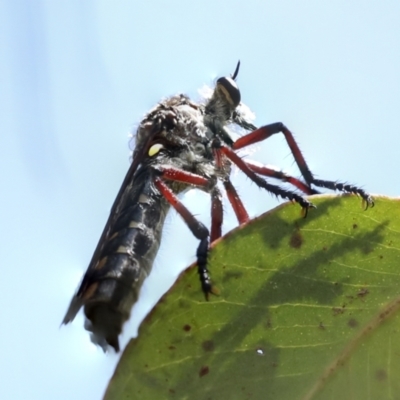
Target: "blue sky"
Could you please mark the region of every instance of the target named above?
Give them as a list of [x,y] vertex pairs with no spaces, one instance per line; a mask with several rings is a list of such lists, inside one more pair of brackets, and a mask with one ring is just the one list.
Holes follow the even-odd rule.
[[[146,1],[67,1],[1,0],[0,5],[0,137],[2,194],[0,198],[2,227],[0,244],[2,257],[2,327],[0,337],[2,345],[0,399],[100,399],[119,357],[111,352],[106,354],[91,344],[80,314],[71,326],[58,328],[69,302],[91,257],[106,220],[107,215],[129,165],[128,135],[146,112],[162,97],[181,92],[197,97],[197,89],[205,84],[212,85],[217,77],[232,73],[239,58],[242,64],[238,79],[243,101],[255,112],[257,125],[281,121],[293,130],[312,169],[319,178],[344,180],[361,185],[370,192],[399,197],[400,72],[400,3],[396,1],[254,1]],[[165,228],[167,233],[155,265],[155,272],[145,284],[142,297],[124,331],[123,346],[136,333],[138,323],[180,270],[195,260],[196,240],[182,241],[191,235],[172,211]],[[252,159],[279,166],[294,175],[299,176],[283,138],[278,136],[257,147]],[[236,173],[234,181],[253,217],[279,203],[269,195],[261,192],[245,178]],[[206,224],[208,220],[207,195],[192,191],[183,200]],[[236,225],[227,206],[225,232]]]

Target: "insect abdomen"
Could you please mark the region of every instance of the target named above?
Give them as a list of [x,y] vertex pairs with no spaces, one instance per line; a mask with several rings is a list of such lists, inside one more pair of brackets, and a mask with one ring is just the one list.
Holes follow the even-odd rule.
[[119,352],[118,336],[121,332],[123,323],[129,318],[132,306],[137,300],[143,281],[149,274],[160,243],[162,226],[169,207],[155,191],[149,181],[141,187],[140,194],[134,184],[131,193],[126,193],[125,201],[118,213],[118,217],[112,227],[106,242],[103,247],[98,261],[94,266],[78,293],[82,297],[85,314],[88,320],[86,326],[93,333],[92,340],[105,348],[107,343]]

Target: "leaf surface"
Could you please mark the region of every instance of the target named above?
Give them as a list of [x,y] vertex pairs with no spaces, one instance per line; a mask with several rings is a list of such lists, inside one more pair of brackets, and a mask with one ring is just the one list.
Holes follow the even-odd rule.
[[105,399],[304,399],[400,399],[400,200],[377,197],[375,207],[364,211],[359,198],[352,196],[317,196],[312,199],[318,208],[309,212],[307,218],[302,218],[297,205],[287,203],[229,233],[214,246],[210,255],[210,273],[221,294],[206,301],[201,291],[196,268],[186,270],[171,289],[159,302],[140,327],[139,336],[128,344],[106,392]]

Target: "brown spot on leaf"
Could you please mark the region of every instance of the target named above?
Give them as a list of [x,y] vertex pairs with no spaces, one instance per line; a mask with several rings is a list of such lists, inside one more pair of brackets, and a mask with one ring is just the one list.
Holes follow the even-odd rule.
[[344,313],[346,311],[341,307],[333,307],[332,309],[334,317],[335,316],[340,315]]
[[186,324],[183,326],[183,330],[187,332],[189,332],[191,330],[191,326],[188,324]]
[[293,248],[299,248],[302,246],[303,242],[303,238],[300,232],[299,231],[295,231],[292,235],[290,239],[290,246]]
[[207,340],[202,343],[202,347],[204,351],[209,352],[213,351],[215,347],[214,344],[215,343],[211,340]]
[[384,311],[379,314],[379,318],[382,320],[383,320],[390,314],[391,310],[392,309],[388,309]]
[[387,378],[387,374],[386,370],[382,369],[379,369],[375,372],[375,376],[378,381],[385,381]]
[[322,322],[320,322],[319,325],[319,329],[321,330],[325,330],[326,329]]
[[199,377],[202,377],[208,374],[209,372],[209,367],[207,366],[202,366],[199,372]]
[[351,318],[350,320],[349,318],[348,325],[348,326],[352,328],[356,328],[359,325],[357,320],[353,318]]
[[358,227],[358,225],[357,224],[353,224],[353,229],[359,228]]
[[358,291],[357,296],[360,298],[362,298],[369,294],[369,290],[366,288],[362,288]]
[[167,348],[170,350],[174,350],[177,348],[175,346],[171,345]]

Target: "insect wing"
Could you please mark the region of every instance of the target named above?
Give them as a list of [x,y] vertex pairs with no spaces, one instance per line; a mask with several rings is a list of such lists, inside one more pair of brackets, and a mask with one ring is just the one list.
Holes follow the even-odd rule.
[[103,248],[108,239],[109,233],[118,216],[119,206],[123,203],[125,194],[126,194],[128,185],[131,183],[136,172],[145,155],[148,150],[153,139],[160,130],[159,126],[155,125],[144,142],[137,144],[134,154],[134,158],[126,175],[116,198],[111,209],[110,214],[107,221],[86,272],[78,289],[71,301],[65,316],[61,324],[67,324],[73,320],[84,303],[85,292],[89,286],[90,286],[95,268],[98,262]]

